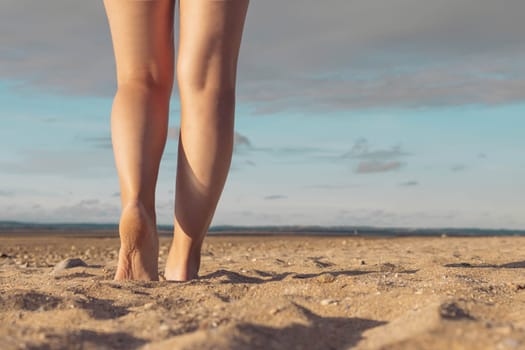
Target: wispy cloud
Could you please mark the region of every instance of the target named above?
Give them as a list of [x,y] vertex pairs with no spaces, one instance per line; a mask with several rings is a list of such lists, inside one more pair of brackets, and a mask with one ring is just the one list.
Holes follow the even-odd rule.
[[464,171],[467,167],[465,164],[456,164],[450,167],[450,169],[451,171],[456,172]]
[[248,137],[237,132],[235,132],[234,137],[234,143],[238,146],[244,146],[251,147],[251,142],[248,138]]
[[409,180],[411,181],[406,181],[399,184],[400,186],[405,187],[409,187],[418,186],[419,184],[419,182],[415,180]]
[[343,154],[342,157],[345,158],[368,159],[369,160],[386,160],[390,159],[397,158],[409,155],[410,154],[401,150],[401,145],[394,146],[389,149],[371,149],[368,141],[364,138],[360,138],[355,142],[350,151]]
[[275,200],[289,198],[285,195],[269,195],[264,197],[265,200]]
[[109,136],[91,137],[87,137],[83,140],[93,145],[97,148],[106,149],[112,149],[112,145],[111,136],[107,135]]
[[358,165],[355,171],[358,174],[380,173],[387,172],[397,170],[401,168],[403,164],[397,161],[361,161]]
[[52,210],[47,214],[49,218],[54,218],[55,221],[62,222],[116,222],[120,213],[120,209],[116,204],[112,204],[95,199],[83,199],[74,204],[61,206]]
[[399,145],[394,146],[388,149],[373,149],[366,138],[358,138],[352,146],[350,150],[340,156],[340,158],[360,160],[355,169],[355,173],[359,174],[380,173],[392,171],[400,169],[405,163],[398,160],[411,154],[403,151]]
[[356,188],[361,186],[359,185],[353,185],[333,184],[317,184],[315,185],[311,185],[303,186],[303,188],[315,189],[326,190],[339,190],[345,188]]

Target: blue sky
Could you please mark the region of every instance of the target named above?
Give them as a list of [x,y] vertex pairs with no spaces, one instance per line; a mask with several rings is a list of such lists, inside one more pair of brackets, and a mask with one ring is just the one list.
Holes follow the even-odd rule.
[[[525,25],[521,19],[525,4],[519,1],[445,0],[438,2],[409,0],[331,1],[327,3],[300,0],[278,1],[251,2],[240,56],[235,150],[232,168],[213,225],[356,225],[426,227],[524,228],[525,151]],[[0,219],[46,222],[116,222],[119,214],[118,186],[109,136],[109,116],[114,88],[114,63],[103,8],[99,2],[80,2],[68,7],[69,2],[53,0],[40,5],[26,0],[7,0],[0,5],[0,185]],[[170,224],[172,220],[177,140],[170,136],[162,162],[157,193],[158,223]],[[179,124],[178,93],[174,91],[169,124],[174,132]]]

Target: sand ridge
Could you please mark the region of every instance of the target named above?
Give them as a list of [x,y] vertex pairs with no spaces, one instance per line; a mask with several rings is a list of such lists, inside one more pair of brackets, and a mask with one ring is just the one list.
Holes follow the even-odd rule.
[[[525,241],[525,237],[427,238],[416,237],[394,238],[275,236],[262,237],[230,236],[208,237],[204,247],[200,280],[188,282],[112,282],[118,246],[117,238],[9,237],[0,237],[0,341],[3,349],[518,349],[525,348],[525,259],[520,249]],[[80,258],[89,265],[53,271],[54,267],[65,258]],[[161,237],[161,272],[170,240]]]

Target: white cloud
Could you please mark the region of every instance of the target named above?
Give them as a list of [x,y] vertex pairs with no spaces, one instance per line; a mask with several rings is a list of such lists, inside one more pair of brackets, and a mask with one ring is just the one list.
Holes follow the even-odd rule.
[[[256,112],[264,114],[286,109],[312,110],[396,107],[437,106],[479,103],[486,104],[500,104],[525,100],[525,23],[522,19],[525,3],[521,0],[443,0],[438,2],[429,0],[376,0],[362,1],[332,0],[328,3],[309,0],[290,0],[285,2],[267,0],[250,3],[239,63],[239,100],[256,106]],[[0,51],[0,78],[26,82],[27,86],[69,94],[112,95],[115,86],[114,67],[108,26],[102,2],[51,0],[42,3],[26,0],[5,0],[0,3],[0,32],[5,33]],[[272,24],[268,26],[268,18],[272,18]]]

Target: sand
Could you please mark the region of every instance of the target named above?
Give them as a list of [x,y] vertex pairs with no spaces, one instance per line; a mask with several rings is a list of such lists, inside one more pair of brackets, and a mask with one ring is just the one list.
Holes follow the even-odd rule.
[[[482,238],[422,237],[388,238],[277,236],[258,237],[232,236],[209,237],[204,245],[201,278],[190,282],[112,282],[118,246],[117,238],[1,236],[0,244],[0,349],[477,349],[525,349],[525,237],[486,237]],[[88,265],[53,269],[66,258],[80,259]],[[162,268],[170,238],[162,238],[160,268]]]

